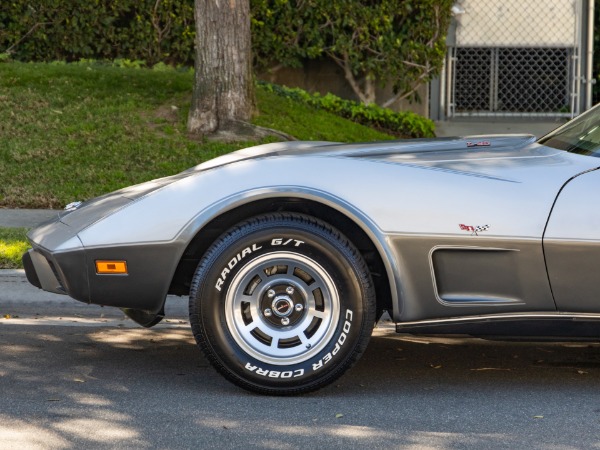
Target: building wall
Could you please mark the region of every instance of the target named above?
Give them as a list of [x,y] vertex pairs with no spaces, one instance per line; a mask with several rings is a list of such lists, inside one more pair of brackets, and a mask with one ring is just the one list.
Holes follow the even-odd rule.
[[457,45],[462,46],[521,47],[573,47],[576,43],[576,22],[577,4],[576,0],[459,0],[458,4],[465,12],[456,16],[457,24],[456,37]]

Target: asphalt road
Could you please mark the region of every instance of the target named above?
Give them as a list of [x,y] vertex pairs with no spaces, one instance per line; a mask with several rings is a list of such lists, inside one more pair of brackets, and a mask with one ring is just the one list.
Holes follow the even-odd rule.
[[378,327],[368,349],[359,364],[334,385],[303,397],[287,398],[265,397],[244,392],[218,376],[195,347],[185,316],[185,299],[170,299],[171,319],[149,330],[137,327],[117,310],[84,305],[60,296],[40,293],[17,276],[0,276],[0,449],[154,448],[158,449],[227,448],[306,449],[319,448],[498,449],[600,449],[600,346],[587,343],[500,343],[471,338],[416,337],[395,335],[389,322]]

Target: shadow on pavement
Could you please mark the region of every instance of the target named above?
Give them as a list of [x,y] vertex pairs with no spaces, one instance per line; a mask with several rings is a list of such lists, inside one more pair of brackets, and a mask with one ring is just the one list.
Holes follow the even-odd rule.
[[127,446],[137,448],[194,448],[219,446],[253,448],[359,447],[518,448],[528,439],[534,439],[530,448],[543,448],[550,444],[564,448],[588,447],[598,443],[594,433],[573,435],[576,429],[598,425],[600,414],[600,350],[597,344],[502,343],[465,338],[397,336],[379,328],[362,360],[334,385],[312,394],[293,398],[263,397],[242,391],[221,378],[201,356],[185,323],[171,323],[153,330],[107,326],[93,327],[7,324],[0,324],[0,392],[4,393],[0,413],[0,433],[7,448],[66,448]]

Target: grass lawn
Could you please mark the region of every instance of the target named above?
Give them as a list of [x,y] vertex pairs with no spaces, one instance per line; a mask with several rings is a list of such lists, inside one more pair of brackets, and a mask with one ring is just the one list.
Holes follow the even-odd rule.
[[[185,128],[193,77],[190,72],[166,71],[112,67],[95,63],[61,64],[21,63],[0,63],[0,207],[27,208],[60,208],[74,200],[84,200],[129,185],[176,173],[214,157],[261,142],[227,144],[203,141],[187,135]],[[253,120],[256,124],[283,131],[302,140],[326,140],[351,142],[390,139],[390,136],[322,111],[317,110],[259,89],[257,93],[260,114]]]
[[30,246],[26,238],[27,229],[23,228],[4,228],[0,227],[0,269],[13,269],[22,268],[21,257]]

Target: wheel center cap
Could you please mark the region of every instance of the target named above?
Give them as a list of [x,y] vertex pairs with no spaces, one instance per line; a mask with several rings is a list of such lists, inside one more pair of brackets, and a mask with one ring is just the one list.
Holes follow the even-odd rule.
[[272,305],[272,310],[273,314],[279,317],[286,317],[291,315],[294,310],[294,304],[292,300],[289,296],[285,295],[279,295],[273,300]]

